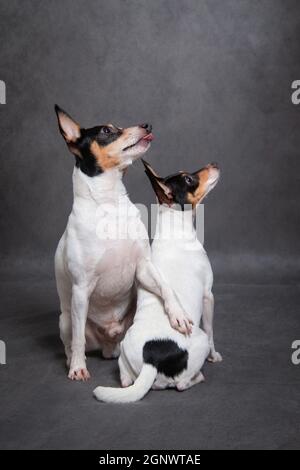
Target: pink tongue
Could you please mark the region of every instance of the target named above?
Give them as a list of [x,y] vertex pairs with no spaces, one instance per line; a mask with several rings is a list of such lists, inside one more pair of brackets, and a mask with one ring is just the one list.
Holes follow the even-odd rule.
[[151,141],[152,141],[154,137],[152,133],[148,134],[142,138],[144,139],[142,140]]

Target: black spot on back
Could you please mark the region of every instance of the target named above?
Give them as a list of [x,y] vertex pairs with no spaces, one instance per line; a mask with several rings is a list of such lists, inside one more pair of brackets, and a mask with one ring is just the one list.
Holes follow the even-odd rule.
[[172,340],[163,339],[161,340],[152,340],[145,343],[143,350],[143,358],[145,363],[153,365],[159,373],[162,373],[168,377],[174,377],[178,375],[187,368],[188,354],[187,350],[182,349]]

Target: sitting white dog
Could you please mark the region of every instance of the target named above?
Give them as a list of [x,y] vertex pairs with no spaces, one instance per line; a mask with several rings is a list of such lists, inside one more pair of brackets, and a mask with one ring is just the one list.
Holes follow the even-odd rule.
[[[112,124],[83,128],[64,111],[56,105],[59,129],[70,151],[75,157],[75,166],[73,174],[74,202],[65,231],[58,245],[55,257],[55,271],[61,309],[60,322],[60,335],[65,347],[70,379],[80,381],[88,380],[90,375],[86,366],[86,351],[101,350],[104,357],[109,358],[119,356],[119,343],[131,323],[136,307],[136,281],[163,300],[165,309],[169,316],[171,325],[183,333],[190,331],[190,322],[169,285],[165,283],[151,262],[151,252],[148,236],[139,212],[130,200],[122,180],[124,170],[148,150],[153,137],[151,124],[143,124],[123,129]],[[119,236],[119,229],[131,225],[135,230],[127,236],[126,229],[124,236]]]
[[[100,401],[125,403],[137,401],[144,397],[150,388],[159,389],[174,387],[181,391],[204,380],[201,370],[206,358],[210,355],[209,360],[217,362],[222,360],[221,355],[215,351],[213,336],[213,317],[214,303],[212,291],[213,277],[211,266],[203,246],[197,238],[193,217],[195,208],[215,186],[219,178],[219,170],[216,164],[211,164],[192,174],[183,172],[164,178],[159,177],[148,163],[144,162],[145,167],[160,204],[155,237],[152,246],[152,259],[153,263],[177,294],[182,305],[192,318],[194,325],[191,336],[185,336],[175,331],[171,327],[162,302],[159,298],[140,286],[138,290],[138,306],[134,321],[121,344],[121,354],[119,359],[120,377],[123,388],[97,387],[94,391],[95,397]],[[193,210],[186,210],[188,203]],[[201,319],[204,331],[199,327]],[[181,210],[175,210],[178,203]]]

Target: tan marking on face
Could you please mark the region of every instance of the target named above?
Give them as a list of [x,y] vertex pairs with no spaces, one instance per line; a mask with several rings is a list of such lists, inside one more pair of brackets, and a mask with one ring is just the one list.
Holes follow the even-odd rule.
[[106,151],[109,156],[116,156],[122,158],[124,149],[130,145],[134,144],[141,138],[145,135],[144,130],[137,127],[130,127],[122,130],[122,134],[114,141],[110,144],[105,147]]
[[92,153],[95,157],[99,166],[102,170],[105,170],[110,169],[116,167],[120,164],[120,158],[112,152],[112,147],[114,143],[107,145],[109,146],[101,147],[95,140],[91,145],[90,149]]
[[[121,135],[115,140],[109,144],[103,147],[95,141],[92,143],[90,149],[97,161],[99,166],[104,170],[110,169],[116,167],[126,164],[126,155],[128,158],[128,152],[131,152],[130,157],[135,158],[134,149],[130,149],[126,152],[126,147],[130,146],[137,143],[139,139],[146,135],[145,130],[137,126],[123,129]],[[142,153],[140,149],[136,154],[138,155]]]
[[132,133],[132,128],[125,128],[124,130],[123,128],[122,136],[121,136],[124,142],[126,142],[127,139],[130,138],[130,137]]
[[209,178],[209,170],[208,168],[204,168],[198,173],[199,179],[199,183],[197,189],[193,192],[195,193],[189,193],[187,197],[188,203],[195,207],[198,203],[202,201],[206,194],[207,188],[207,182]]

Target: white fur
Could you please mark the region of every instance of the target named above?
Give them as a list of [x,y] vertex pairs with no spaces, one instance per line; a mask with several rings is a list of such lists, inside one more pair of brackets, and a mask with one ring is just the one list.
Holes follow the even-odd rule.
[[[136,279],[143,286],[163,299],[164,305],[173,324],[185,329],[186,325],[185,313],[168,283],[163,280],[151,261],[151,254],[148,236],[141,220],[139,213],[129,199],[122,181],[122,168],[111,169],[93,178],[87,176],[75,167],[73,174],[74,202],[66,229],[59,243],[55,257],[56,278],[61,307],[60,326],[60,335],[65,347],[67,363],[70,368],[69,377],[76,380],[85,380],[90,377],[86,367],[85,351],[97,349],[101,349],[104,357],[117,357],[119,353],[119,343],[131,323],[135,308],[136,291],[135,286]],[[114,231],[119,221],[120,207],[123,212],[130,208],[132,222],[136,228],[136,237],[115,240],[101,239],[101,232],[107,229]],[[139,156],[143,152],[138,148]],[[136,155],[131,155],[134,160]]]
[[[213,282],[213,276],[211,266],[205,250],[197,238],[193,223],[191,211],[178,211],[166,206],[160,206],[158,216],[156,234],[152,246],[152,261],[156,268],[160,271],[163,278],[168,280],[171,286],[177,294],[185,310],[190,314],[194,324],[192,334],[188,336],[184,336],[171,328],[162,303],[157,297],[142,288],[138,288],[138,306],[134,321],[121,344],[121,354],[119,360],[120,373],[123,389],[100,387],[95,388],[94,394],[97,399],[108,402],[131,402],[141,399],[151,388],[160,389],[171,387],[175,387],[179,390],[184,390],[204,380],[201,370],[204,362],[209,354],[212,361],[218,361],[222,358],[214,349],[212,321],[213,317],[213,295],[211,291]],[[143,348],[146,342],[155,339],[169,339],[175,341],[179,347],[188,351],[189,355],[187,369],[174,378],[167,377],[162,374],[158,374],[155,367],[143,363]],[[202,317],[204,332],[199,326]],[[170,219],[172,228],[170,232]]]

